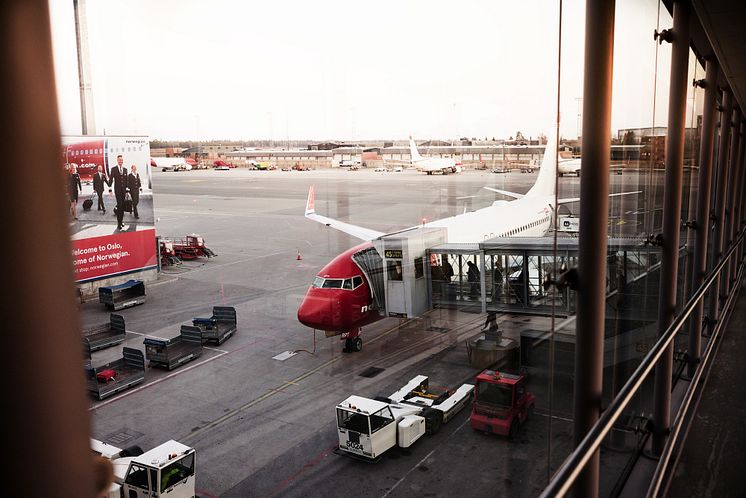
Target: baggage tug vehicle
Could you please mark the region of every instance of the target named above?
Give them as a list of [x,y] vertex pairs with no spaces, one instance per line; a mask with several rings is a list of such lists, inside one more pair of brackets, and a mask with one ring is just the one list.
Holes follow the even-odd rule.
[[436,434],[442,425],[453,418],[471,399],[474,385],[464,384],[454,390],[430,387],[428,376],[418,375],[389,397],[373,399],[352,395],[337,405],[336,410],[339,444],[338,450],[343,454],[373,461],[378,460],[383,453],[396,446],[404,448],[409,447],[425,434]]

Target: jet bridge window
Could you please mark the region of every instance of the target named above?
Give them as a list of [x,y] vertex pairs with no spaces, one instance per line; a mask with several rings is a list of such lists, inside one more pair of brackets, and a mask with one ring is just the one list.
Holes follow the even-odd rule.
[[402,268],[402,264],[400,260],[388,260],[387,263],[388,276],[388,280],[399,281],[403,280]]

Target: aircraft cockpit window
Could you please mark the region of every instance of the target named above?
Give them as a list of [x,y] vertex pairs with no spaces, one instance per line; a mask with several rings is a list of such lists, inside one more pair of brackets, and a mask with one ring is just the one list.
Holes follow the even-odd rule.
[[343,285],[343,289],[352,290],[353,286],[352,285],[352,279],[348,279],[350,278],[346,279],[345,278]]
[[312,287],[316,288],[320,288],[323,287],[324,279],[320,277],[315,277],[314,281],[313,282]]
[[360,286],[363,282],[362,277],[358,276],[354,276],[356,277],[353,277],[353,288],[356,288]]
[[343,279],[325,279],[323,283],[322,288],[342,288],[343,284]]

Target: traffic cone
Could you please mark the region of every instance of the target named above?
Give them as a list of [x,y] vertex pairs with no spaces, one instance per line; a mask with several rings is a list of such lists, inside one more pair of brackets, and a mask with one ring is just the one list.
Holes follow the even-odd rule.
[[300,252],[298,249],[296,260],[302,260],[302,257]]

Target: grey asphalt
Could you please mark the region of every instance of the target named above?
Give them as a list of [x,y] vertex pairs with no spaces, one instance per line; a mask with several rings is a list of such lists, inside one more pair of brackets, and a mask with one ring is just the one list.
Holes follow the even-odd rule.
[[[199,233],[219,256],[163,269],[158,281],[148,286],[147,304],[123,310],[129,335],[125,345],[141,348],[143,336],[172,337],[195,316],[209,316],[213,305],[236,306],[239,333],[220,346],[206,348],[201,358],[171,372],[149,367],[145,384],[104,401],[90,401],[95,438],[125,440],[120,446],[137,444],[146,449],[172,438],[198,448],[197,487],[204,496],[335,496],[353,493],[362,496],[536,495],[572,445],[568,403],[572,396],[570,376],[556,384],[551,418],[547,396],[538,396],[536,418],[528,423],[516,442],[474,432],[469,427],[467,409],[436,435],[424,438],[408,451],[395,450],[373,465],[333,454],[336,438],[334,405],[351,394],[370,396],[390,393],[416,374],[430,375],[438,384],[453,385],[470,379],[478,372],[468,364],[464,342],[479,333],[484,316],[435,310],[421,319],[409,321],[387,318],[365,328],[363,352],[344,355],[340,341],[317,332],[315,351],[312,331],[296,321],[297,307],[318,269],[358,241],[303,218],[308,186],[315,184],[317,213],[386,232],[488,205],[502,196],[481,188],[487,186],[525,193],[536,175],[516,173],[498,174],[472,170],[459,175],[429,176],[412,171],[383,173],[368,171],[205,171],[153,173],[156,232],[163,237]],[[613,220],[609,231],[630,234],[638,230],[642,201],[624,200],[624,216]],[[85,326],[108,321],[108,311],[96,301],[80,306]],[[611,178],[616,188],[634,189],[641,181],[635,172]],[[577,178],[561,178],[559,197],[577,197]],[[122,351],[120,347],[93,353],[94,366],[116,358]],[[531,389],[546,394],[548,375],[538,371]],[[358,375],[370,365],[385,369],[373,379]],[[278,353],[306,349],[284,361],[271,359]],[[427,330],[437,324],[438,332]]]

